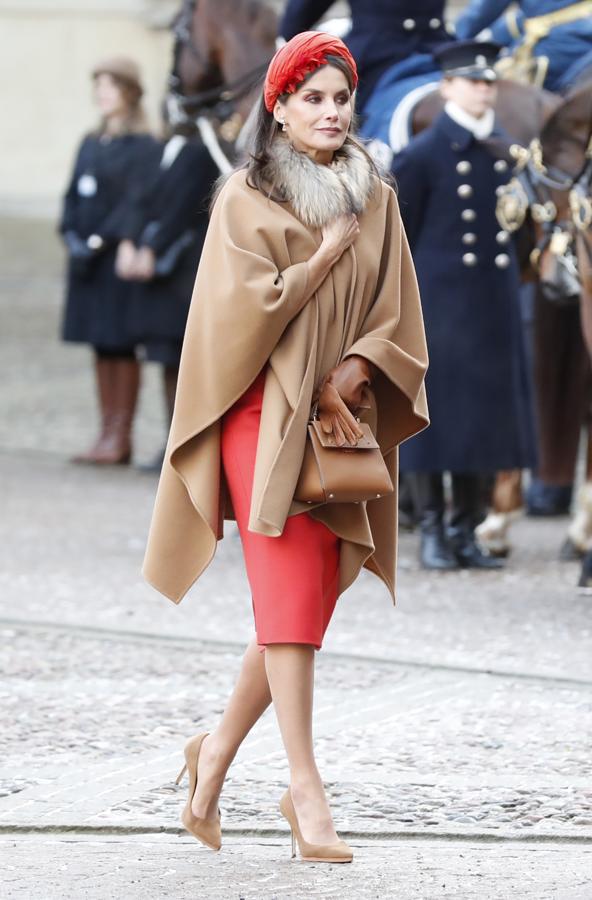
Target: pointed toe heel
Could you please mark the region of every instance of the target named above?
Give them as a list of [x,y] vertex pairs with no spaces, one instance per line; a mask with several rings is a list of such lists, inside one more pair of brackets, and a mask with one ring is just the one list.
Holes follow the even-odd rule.
[[350,863],[353,859],[353,851],[343,839],[331,845],[317,845],[306,842],[301,833],[289,788],[280,800],[280,811],[290,826],[291,832],[291,852],[292,858],[296,858],[296,844],[302,860],[312,862],[343,863]]
[[218,810],[218,817],[214,820],[199,818],[192,813],[191,806],[197,786],[197,770],[200,750],[207,733],[203,733],[192,738],[186,745],[184,749],[185,763],[178,776],[175,783],[179,784],[187,771],[189,778],[189,785],[188,798],[184,809],[181,815],[181,821],[187,831],[208,848],[217,851],[221,849],[221,816]]

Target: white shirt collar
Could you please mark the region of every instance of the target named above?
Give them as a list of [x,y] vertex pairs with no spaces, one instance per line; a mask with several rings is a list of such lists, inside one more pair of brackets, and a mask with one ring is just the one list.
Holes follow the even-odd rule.
[[493,130],[495,117],[494,110],[490,109],[480,118],[475,118],[464,110],[456,103],[450,100],[446,102],[444,109],[446,113],[458,124],[472,133],[476,139],[482,140],[490,136]]

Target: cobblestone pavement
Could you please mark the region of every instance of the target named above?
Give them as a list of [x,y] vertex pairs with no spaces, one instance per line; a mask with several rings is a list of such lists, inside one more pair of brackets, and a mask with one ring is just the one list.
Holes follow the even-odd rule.
[[[3,514],[0,523],[0,759],[0,852],[7,877],[0,896],[19,897],[198,897],[258,900],[307,897],[508,898],[519,890],[530,898],[589,898],[592,878],[592,654],[590,650],[591,599],[574,591],[577,567],[555,561],[566,521],[520,521],[514,530],[516,548],[503,574],[426,575],[417,568],[414,535],[401,535],[398,606],[394,609],[378,581],[365,576],[341,599],[323,651],[317,657],[316,745],[339,829],[358,849],[353,867],[289,865],[287,832],[276,807],[288,777],[273,713],[269,711],[245,743],[231,771],[221,802],[228,853],[210,854],[181,835],[178,817],[186,788],[174,786],[184,739],[215,722],[230,690],[253,625],[236,532],[231,525],[212,567],[178,608],[143,584],[139,572],[156,481],[134,470],[95,471],[67,464],[67,457],[91,437],[93,421],[87,354],[58,344],[59,268],[46,227],[0,224],[8,239],[0,303],[0,476]],[[161,441],[161,401],[156,371],[148,370],[137,429],[138,458],[148,458]],[[32,267],[19,249],[28,239],[41,247]]]
[[517,844],[485,845],[472,842],[427,843],[423,841],[354,842],[355,861],[350,867],[307,864],[290,861],[288,839],[237,838],[226,840],[220,853],[214,854],[187,840],[164,835],[147,838],[82,838],[74,836],[17,839],[7,836],[0,840],[0,853],[10,858],[10,866],[3,866],[4,886],[10,897],[26,897],[30,900],[100,900],[113,897],[140,900],[203,898],[207,900],[362,900],[484,900],[505,900],[518,896],[530,900],[590,900],[590,886],[586,874],[592,866],[592,849],[565,845],[537,847]]

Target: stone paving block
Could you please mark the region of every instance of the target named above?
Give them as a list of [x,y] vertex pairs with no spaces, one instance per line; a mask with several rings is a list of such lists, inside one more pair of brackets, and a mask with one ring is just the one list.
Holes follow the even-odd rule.
[[104,900],[108,897],[124,897],[128,900],[162,900],[163,896],[179,900],[346,900],[449,900],[507,900],[518,895],[525,900],[589,900],[592,875],[592,849],[588,847],[419,841],[353,843],[355,858],[351,865],[310,864],[289,860],[289,839],[227,839],[220,853],[211,853],[193,841],[168,837],[115,839],[84,838],[74,836],[31,838],[1,836],[0,849],[4,860],[4,887],[6,900]]
[[[590,717],[590,691],[527,679],[499,678],[486,673],[473,675],[357,660],[351,664],[328,653],[319,655],[315,732],[320,763],[335,805],[335,815],[349,831],[390,833],[419,828],[447,832],[533,831],[543,833],[588,833],[591,798],[576,785],[592,773],[583,723]],[[99,638],[85,631],[33,628],[12,629],[11,643],[1,649],[10,684],[0,698],[9,710],[30,702],[30,690],[37,676],[31,661],[43,645],[47,668],[42,690],[15,732],[0,735],[6,760],[20,776],[0,783],[11,796],[0,798],[0,823],[68,825],[115,822],[120,826],[177,827],[180,801],[171,785],[181,765],[183,740],[204,725],[189,726],[188,706],[197,696],[200,719],[207,728],[219,713],[240,659],[221,644],[218,654],[212,644],[195,655],[195,648],[184,644],[172,651],[181,668],[169,677],[171,649],[166,642],[134,640],[134,673],[130,675],[128,636]],[[258,797],[267,792],[265,828],[277,828],[277,799],[287,782],[287,766],[271,709],[240,751],[223,796],[228,824],[239,829],[257,812]],[[43,763],[47,756],[64,760],[58,779],[51,778]],[[210,684],[214,672],[218,689],[202,693],[196,687],[205,676]],[[26,765],[20,772],[11,748]],[[542,771],[552,782],[545,784],[536,781]],[[488,783],[484,773],[498,776]]]

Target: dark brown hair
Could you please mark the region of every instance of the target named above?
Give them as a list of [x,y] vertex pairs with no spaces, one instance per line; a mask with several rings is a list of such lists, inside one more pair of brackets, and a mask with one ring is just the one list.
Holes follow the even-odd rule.
[[[246,150],[247,158],[237,167],[247,169],[247,185],[259,190],[273,199],[280,200],[283,198],[274,197],[274,185],[270,185],[268,175],[270,162],[272,157],[271,148],[281,130],[281,126],[270,112],[266,109],[262,90],[253,128],[246,142]],[[298,86],[296,90],[299,91],[308,80],[326,65],[336,68],[345,75],[350,90],[353,94],[354,85],[351,70],[342,58],[335,56],[328,56],[325,64],[310,72]],[[342,146],[354,146],[363,153],[376,177],[381,178],[373,160],[359,141],[352,134],[355,130],[355,115],[350,130]],[[217,182],[212,199],[212,207],[227,177],[222,176]],[[280,103],[286,103],[292,94],[286,93],[279,97]]]

